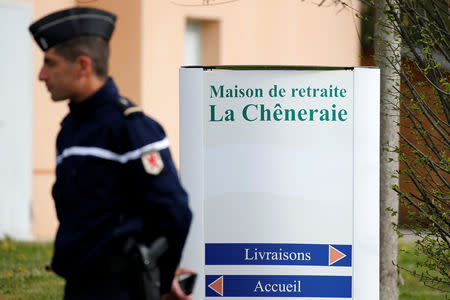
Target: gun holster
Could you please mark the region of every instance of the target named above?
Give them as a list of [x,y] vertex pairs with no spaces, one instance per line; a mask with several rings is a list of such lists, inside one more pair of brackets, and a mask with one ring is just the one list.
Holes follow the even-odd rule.
[[168,243],[166,237],[160,237],[148,246],[137,242],[134,238],[129,238],[126,242],[124,248],[124,252],[129,255],[130,255],[133,262],[135,271],[133,272],[137,275],[138,293],[138,299],[147,300],[160,300],[160,294],[161,283],[160,278],[160,272],[158,264],[158,259],[168,250]]

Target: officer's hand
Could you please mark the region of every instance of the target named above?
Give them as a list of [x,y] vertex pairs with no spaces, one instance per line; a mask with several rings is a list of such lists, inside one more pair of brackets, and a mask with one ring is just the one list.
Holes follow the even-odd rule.
[[173,280],[170,293],[167,293],[161,296],[160,300],[191,300],[193,299],[193,295],[186,295],[181,288],[178,282],[178,279],[179,275],[186,274],[195,274],[195,271],[189,269],[179,268],[176,272],[174,280]]

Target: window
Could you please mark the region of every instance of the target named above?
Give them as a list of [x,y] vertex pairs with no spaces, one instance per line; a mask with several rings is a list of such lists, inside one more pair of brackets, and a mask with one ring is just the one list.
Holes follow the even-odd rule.
[[220,64],[220,24],[218,21],[206,20],[198,20],[188,19],[186,24],[185,41],[184,64],[187,65],[216,65]]

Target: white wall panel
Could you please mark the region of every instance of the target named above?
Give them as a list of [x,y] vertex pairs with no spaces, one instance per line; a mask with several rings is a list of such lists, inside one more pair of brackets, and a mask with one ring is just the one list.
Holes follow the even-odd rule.
[[31,228],[32,157],[32,56],[31,39],[28,28],[32,21],[32,4],[0,2],[0,56],[2,60],[0,66],[0,200],[0,239],[6,235],[19,239],[32,239]]

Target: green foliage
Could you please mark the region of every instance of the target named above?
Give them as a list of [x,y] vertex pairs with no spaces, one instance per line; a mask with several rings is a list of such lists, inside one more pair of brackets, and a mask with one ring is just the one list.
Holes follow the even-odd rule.
[[375,9],[374,5],[366,5],[362,4],[361,12],[357,15],[361,21],[361,45],[364,51],[366,51],[374,48],[373,40],[374,32],[374,27]]
[[389,17],[385,27],[397,33],[401,40],[403,55],[393,59],[403,66],[396,71],[402,78],[401,95],[401,126],[399,132],[401,143],[399,157],[402,169],[398,171],[402,183],[394,188],[403,203],[410,209],[409,216],[413,222],[404,226],[414,231],[418,239],[414,254],[421,258],[413,268],[406,268],[400,264],[400,268],[428,286],[442,292],[447,296],[450,291],[450,223],[449,212],[450,208],[449,161],[446,153],[449,149],[450,115],[450,107],[448,85],[450,57],[450,39],[448,11],[448,2],[441,0],[414,1],[410,0],[386,0],[387,8],[385,12]]
[[[450,140],[450,90],[449,86],[450,70],[450,27],[449,4],[448,0],[384,0],[386,21],[378,26],[387,34],[393,33],[401,42],[401,55],[388,58],[388,66],[400,76],[402,81],[401,86],[391,86],[389,90],[401,92],[400,105],[394,112],[400,110],[401,119],[399,133],[401,144],[399,150],[400,169],[398,173],[401,183],[392,187],[398,194],[403,204],[409,208],[408,215],[411,221],[406,227],[414,232],[418,239],[415,254],[421,258],[411,266],[403,267],[400,260],[400,268],[411,276],[449,297],[450,283],[450,167],[448,155]],[[374,20],[375,3],[371,0],[363,1],[362,16],[362,33],[370,35],[376,22],[381,20]],[[383,43],[382,37],[371,36],[370,38],[362,37],[363,48],[374,46],[370,43],[364,44],[364,41],[375,41]]]

